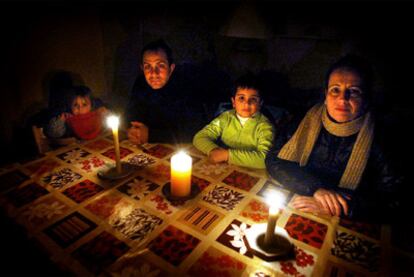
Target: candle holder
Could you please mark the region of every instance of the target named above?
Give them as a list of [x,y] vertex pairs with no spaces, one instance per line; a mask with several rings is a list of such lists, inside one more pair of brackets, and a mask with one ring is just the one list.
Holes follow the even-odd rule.
[[162,187],[162,191],[163,195],[168,199],[166,200],[173,201],[188,200],[194,198],[201,191],[198,185],[195,184],[191,184],[191,189],[189,195],[185,196],[176,196],[172,195],[171,190],[171,183],[169,182]]
[[117,170],[117,166],[110,166],[98,171],[97,176],[103,179],[115,180],[119,179],[124,178],[132,174],[136,168],[130,164],[128,163],[121,162],[120,165],[121,167],[121,171]]
[[247,244],[255,255],[263,260],[268,261],[272,261],[290,258],[294,258],[294,245],[290,242],[289,237],[287,233],[284,229],[277,227],[273,235],[273,237],[270,243],[265,243],[265,239],[267,224],[263,223],[264,224],[256,224],[252,226],[252,227],[245,231],[245,236]]

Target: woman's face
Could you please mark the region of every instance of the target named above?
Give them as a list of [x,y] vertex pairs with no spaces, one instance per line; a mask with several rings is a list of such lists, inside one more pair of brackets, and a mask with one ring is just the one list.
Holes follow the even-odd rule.
[[329,79],[325,102],[327,107],[328,114],[336,121],[340,123],[351,121],[361,115],[364,111],[364,92],[362,89],[363,81],[357,73],[345,68],[339,68],[332,72]]

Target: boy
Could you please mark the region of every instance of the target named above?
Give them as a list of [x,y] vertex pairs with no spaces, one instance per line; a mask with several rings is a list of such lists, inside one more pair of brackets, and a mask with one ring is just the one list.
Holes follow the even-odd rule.
[[[193,143],[196,148],[209,156],[210,161],[214,163],[225,162],[236,165],[254,168],[265,168],[265,160],[266,154],[272,146],[273,136],[273,127],[269,120],[260,112],[262,102],[259,91],[260,92],[255,75],[248,74],[239,78],[235,84],[235,89],[231,98],[233,109],[228,111],[224,112],[207,125],[194,136]],[[224,144],[221,148],[217,143]]]

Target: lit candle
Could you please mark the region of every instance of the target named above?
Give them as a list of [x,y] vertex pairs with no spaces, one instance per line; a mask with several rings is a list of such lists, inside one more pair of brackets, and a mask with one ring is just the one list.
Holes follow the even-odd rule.
[[183,197],[189,195],[191,190],[191,178],[192,164],[192,160],[190,156],[183,152],[180,152],[171,157],[171,194],[174,196]]
[[115,148],[116,163],[116,167],[117,173],[121,173],[120,153],[119,140],[118,134],[119,118],[116,116],[109,116],[107,119],[107,124],[112,130]]
[[277,220],[279,215],[279,209],[283,202],[283,196],[280,192],[274,191],[270,192],[267,197],[267,202],[269,206],[269,211],[268,222],[264,240],[265,245],[271,245],[274,239],[274,234]]

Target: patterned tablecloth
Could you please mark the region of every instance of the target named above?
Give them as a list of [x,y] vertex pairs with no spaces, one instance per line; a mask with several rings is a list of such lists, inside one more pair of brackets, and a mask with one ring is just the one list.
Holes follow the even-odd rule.
[[[121,157],[123,161],[139,166],[132,176],[116,181],[100,180],[96,173],[114,162],[113,138],[109,135],[92,141],[76,144],[50,152],[43,158],[23,164],[16,164],[0,169],[0,205],[13,220],[25,227],[29,237],[37,241],[55,263],[81,276],[99,275],[108,276],[331,276],[364,276],[387,272],[389,247],[389,238],[386,226],[370,225],[364,223],[340,220],[336,217],[324,218],[296,211],[286,205],[276,225],[286,230],[295,246],[296,259],[267,263],[255,256],[244,240],[245,231],[253,225],[267,222],[268,210],[264,197],[269,189],[280,190],[289,201],[295,195],[269,178],[265,170],[255,170],[222,164],[210,164],[205,156],[190,145],[147,144],[140,148],[133,146],[127,141],[121,142]],[[168,202],[160,190],[170,179],[170,158],[177,149],[186,149],[193,159],[193,170],[192,181],[200,187],[201,191],[194,199],[178,202]]]

